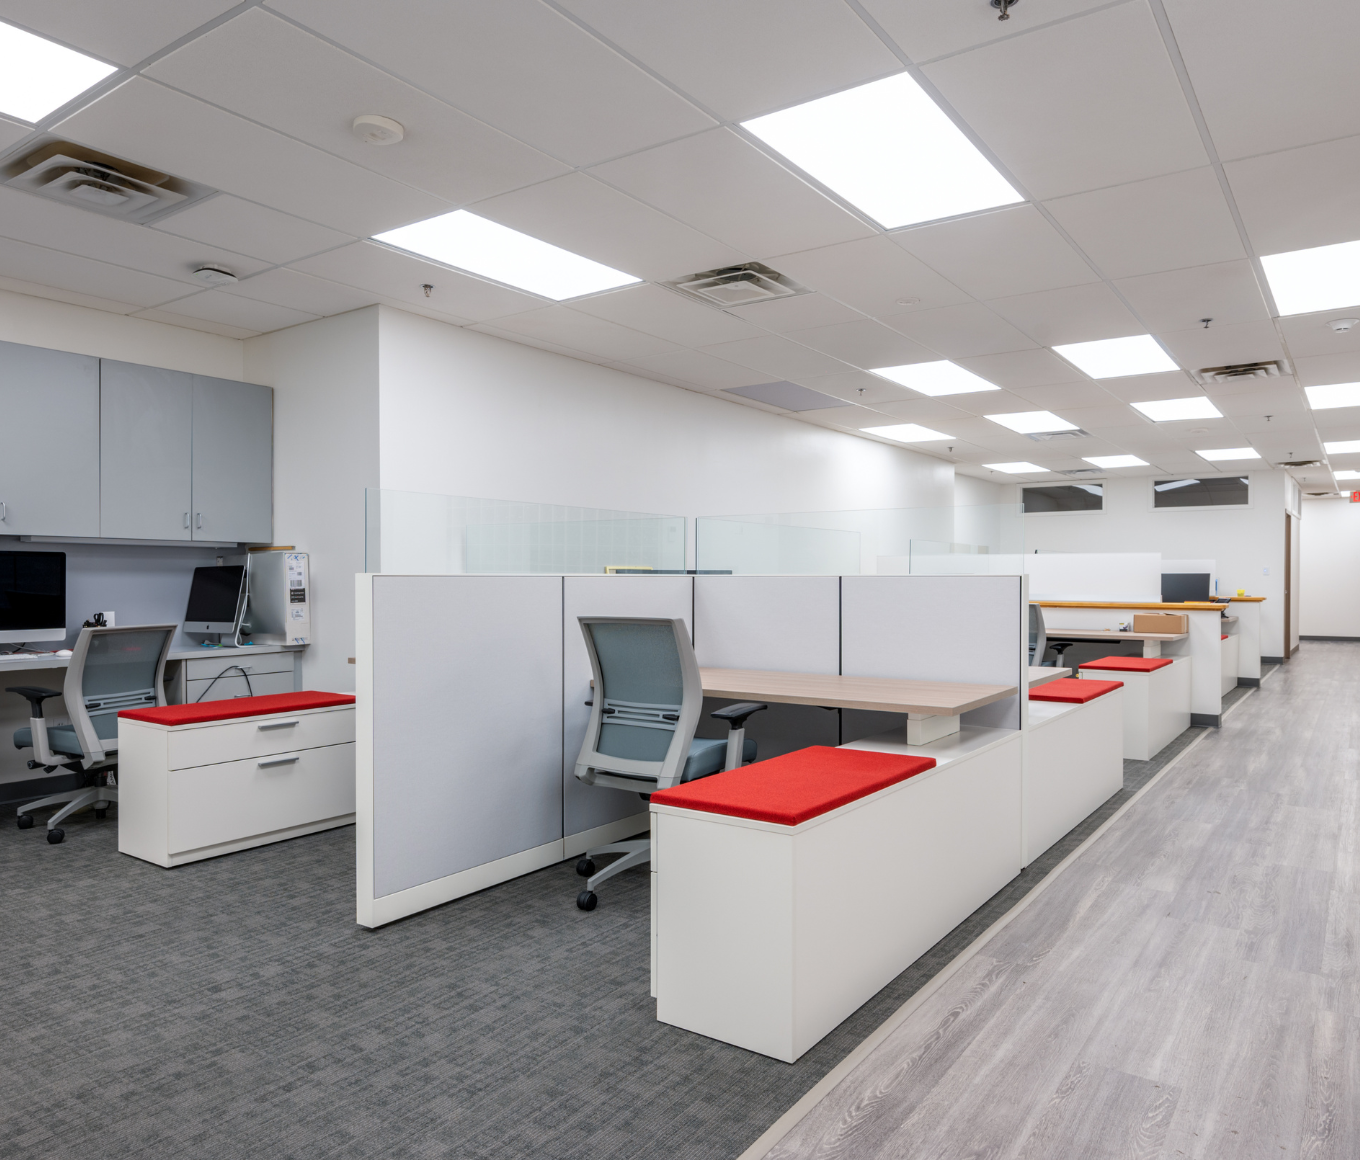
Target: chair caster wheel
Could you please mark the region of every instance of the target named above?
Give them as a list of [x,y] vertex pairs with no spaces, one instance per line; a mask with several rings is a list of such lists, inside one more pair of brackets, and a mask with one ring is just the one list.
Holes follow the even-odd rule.
[[17,816],[17,825],[19,829],[25,829],[32,828],[34,824],[34,817],[30,814],[21,814]]
[[107,809],[95,809],[94,812],[96,819],[103,820],[107,817]]
[[596,908],[598,899],[594,892],[586,890],[578,894],[576,901],[578,908],[584,911],[590,911]]
[[47,831],[47,840],[49,844],[60,844],[64,838],[64,830],[60,828],[54,828]]
[[579,876],[588,878],[596,872],[596,864],[588,857],[583,857],[576,863],[576,872]]

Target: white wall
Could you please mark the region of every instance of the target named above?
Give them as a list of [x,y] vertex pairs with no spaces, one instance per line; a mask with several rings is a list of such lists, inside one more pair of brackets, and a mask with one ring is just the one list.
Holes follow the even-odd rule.
[[236,380],[243,379],[243,345],[241,340],[0,289],[0,340]]
[[305,687],[331,691],[353,691],[355,668],[347,663],[354,654],[354,575],[364,570],[364,488],[378,486],[378,307],[370,307],[250,339],[245,342],[245,379],[274,387],[274,542],[310,552],[312,643],[303,664]]
[[1300,600],[1299,630],[1302,636],[1336,636],[1360,639],[1360,600],[1355,599],[1360,586],[1360,505],[1343,500],[1304,500],[1302,506],[1304,514],[1300,539],[1300,574],[1295,584]]
[[1167,558],[1216,558],[1220,595],[1234,594],[1238,589],[1267,598],[1262,608],[1262,653],[1268,656],[1284,656],[1284,527],[1287,475],[1282,471],[1252,471],[1250,508],[1173,509],[1155,510],[1151,507],[1152,478],[1116,478],[1107,481],[1102,512],[1034,513],[1025,516],[1025,552],[1042,551],[1085,552],[1157,552]]

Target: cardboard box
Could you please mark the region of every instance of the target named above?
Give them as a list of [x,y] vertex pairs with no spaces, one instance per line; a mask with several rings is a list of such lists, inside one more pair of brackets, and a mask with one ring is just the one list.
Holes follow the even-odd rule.
[[1167,613],[1135,613],[1133,620],[1133,633],[1165,633],[1172,634],[1188,632],[1188,615]]

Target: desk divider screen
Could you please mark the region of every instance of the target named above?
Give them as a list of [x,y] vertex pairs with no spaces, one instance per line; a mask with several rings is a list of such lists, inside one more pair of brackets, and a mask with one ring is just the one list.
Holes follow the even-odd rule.
[[[374,928],[647,829],[646,806],[631,794],[583,786],[572,775],[588,712],[589,670],[577,615],[680,616],[690,625],[700,666],[1006,684],[1024,688],[1024,580],[1018,576],[710,576],[410,575],[372,573],[356,576],[357,752],[357,921]],[[808,744],[840,744],[844,711],[776,704],[749,723],[763,759]],[[1021,708],[1015,698],[965,715],[965,722],[1019,729]],[[700,735],[721,736],[722,727],[705,716]],[[888,714],[863,714],[884,729],[898,723]]]

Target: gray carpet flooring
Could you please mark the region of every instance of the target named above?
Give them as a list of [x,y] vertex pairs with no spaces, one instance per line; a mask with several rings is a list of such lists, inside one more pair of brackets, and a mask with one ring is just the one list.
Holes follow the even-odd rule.
[[0,983],[7,1000],[0,1037],[0,1158],[351,1158],[614,1160],[735,1157],[907,998],[1017,901],[1151,776],[1203,731],[1191,729],[1150,763],[1125,762],[1125,788],[797,1062],[790,1066],[657,1023],[648,990],[648,881],[645,867],[610,880],[592,914],[573,906],[579,882],[568,862],[371,932],[354,926],[354,837],[349,827],[167,871],[117,854],[115,823],[82,815],[67,822],[65,843],[49,847],[40,828],[19,832],[8,809],[0,817]]

